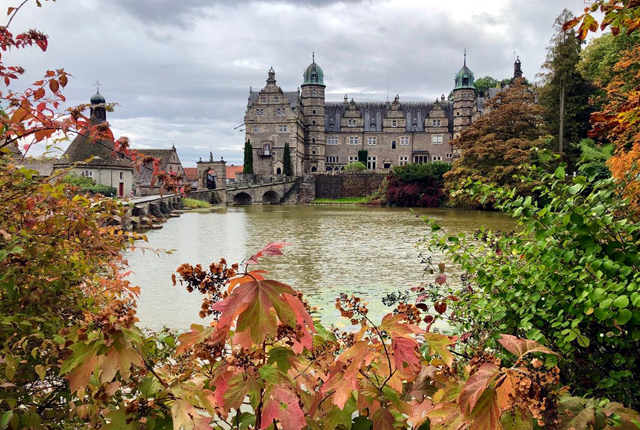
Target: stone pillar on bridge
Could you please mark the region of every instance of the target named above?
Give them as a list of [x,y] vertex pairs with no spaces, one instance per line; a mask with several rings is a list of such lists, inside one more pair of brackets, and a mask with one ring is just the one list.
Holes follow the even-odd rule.
[[220,161],[214,161],[212,152],[208,161],[203,161],[202,158],[197,162],[198,184],[198,190],[217,190],[223,193],[226,191],[226,163],[221,157]]

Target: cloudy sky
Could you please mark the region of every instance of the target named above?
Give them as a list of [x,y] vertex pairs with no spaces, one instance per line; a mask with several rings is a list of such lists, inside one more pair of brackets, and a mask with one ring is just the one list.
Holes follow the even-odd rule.
[[[19,64],[27,69],[24,81],[32,82],[40,78],[48,68],[63,68],[74,76],[64,92],[70,105],[86,102],[95,91],[94,81],[101,81],[100,91],[108,101],[120,104],[108,118],[117,136],[127,135],[136,148],[170,148],[174,143],[185,166],[194,166],[199,157],[208,158],[209,151],[233,164],[241,164],[244,134],[233,128],[242,124],[250,85],[255,89],[264,87],[268,68],[274,66],[278,83],[285,91],[295,91],[302,82],[302,71],[311,61],[311,53],[315,49],[316,61],[324,70],[328,101],[341,101],[345,93],[357,100],[386,100],[388,83],[389,97],[399,94],[402,101],[431,100],[452,90],[454,76],[462,65],[464,48],[468,50],[468,64],[477,77],[489,75],[500,79],[512,76],[514,51],[520,56],[526,76],[533,81],[544,60],[554,19],[565,7],[577,14],[585,7],[584,0],[281,0],[58,0],[37,9],[34,2],[28,3],[11,25],[14,32],[34,27],[51,36],[47,53],[34,49],[12,52],[2,58],[6,64]],[[16,6],[19,0],[7,0],[8,6]]]

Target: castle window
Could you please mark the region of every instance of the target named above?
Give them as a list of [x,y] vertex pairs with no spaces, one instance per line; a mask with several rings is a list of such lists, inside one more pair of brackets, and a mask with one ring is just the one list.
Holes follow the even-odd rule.
[[457,115],[458,116],[460,116],[460,112],[458,110]]
[[278,175],[282,174],[282,170],[279,166],[276,170],[276,174]]
[[83,172],[82,170],[81,176],[87,177],[89,178],[93,178],[93,171],[88,170],[84,170]]
[[377,138],[375,137],[369,137],[368,140],[368,145],[373,146],[373,145],[377,145]]
[[386,169],[390,169],[391,167],[391,162],[384,162],[383,164],[383,168]]
[[316,91],[317,90],[313,89],[311,94],[312,96],[316,96]]
[[397,127],[397,122],[398,121],[394,120],[392,122],[392,127]]
[[268,143],[263,145],[263,155],[266,156],[270,156],[271,154],[270,147],[270,143],[269,145]]
[[368,156],[367,159],[367,168],[371,170],[375,170],[377,165],[377,157],[375,156]]
[[256,115],[261,116],[265,115],[264,114],[264,109],[256,109]]
[[287,125],[280,125],[278,129],[278,132],[281,133],[286,133],[287,131]]
[[445,158],[452,158],[452,153],[447,153],[445,156]]
[[348,122],[348,126],[351,127],[355,127],[356,125],[356,120],[353,120],[349,119]]
[[399,165],[402,166],[407,165],[408,163],[408,156],[400,156],[399,159]]
[[312,120],[312,125],[316,125],[316,120]]
[[312,114],[314,115],[318,112],[316,110],[312,110]]
[[119,172],[119,178],[120,180],[124,180],[124,172],[120,171],[122,172]]
[[433,120],[432,125],[435,126],[439,126],[437,127],[441,126],[441,120],[437,119],[439,120]]
[[350,165],[352,163],[358,162],[358,157],[356,156],[349,156],[349,161]]
[[391,143],[391,149],[396,149],[396,142],[394,139]]
[[359,137],[355,136],[351,136],[349,139],[349,144],[354,145],[358,145],[359,143]]
[[327,144],[330,145],[338,145],[339,143],[339,138],[335,136],[332,136],[327,138]]
[[261,100],[263,103],[266,102],[266,97],[262,97]]
[[279,98],[280,97],[276,96],[275,95],[274,100],[276,103],[279,102]]
[[442,156],[438,156],[434,155],[432,158],[433,161],[440,161],[442,160]]
[[414,163],[417,164],[424,164],[428,162],[428,156],[424,156],[420,155],[421,156],[414,156]]
[[258,126],[254,126],[253,128],[253,132],[255,133],[259,133],[260,131],[260,127]]
[[326,162],[329,163],[338,163],[339,161],[339,157],[337,156],[327,156],[326,158]]
[[432,137],[432,144],[442,144],[443,142],[443,136],[441,135],[435,135],[433,136]]
[[316,143],[316,138],[312,138],[312,143]]
[[409,137],[407,136],[402,136],[400,139],[400,145],[407,146],[405,145],[409,145]]

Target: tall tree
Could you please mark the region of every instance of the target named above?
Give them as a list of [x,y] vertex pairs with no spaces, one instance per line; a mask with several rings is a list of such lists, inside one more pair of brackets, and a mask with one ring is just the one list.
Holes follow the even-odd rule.
[[368,158],[368,151],[366,150],[359,150],[358,153],[358,161],[367,166]]
[[289,144],[285,143],[283,155],[283,171],[284,175],[288,176],[292,176],[293,174],[292,162],[291,157]]
[[445,174],[445,187],[450,194],[450,199],[453,204],[461,206],[478,206],[480,201],[461,192],[467,179],[515,188],[520,195],[531,192],[532,184],[522,182],[513,176],[526,173],[526,167],[531,164],[545,165],[548,155],[544,148],[548,144],[538,138],[543,134],[542,107],[535,103],[535,96],[530,87],[525,84],[523,80],[518,80],[488,102],[489,113],[483,116],[451,143],[453,147],[461,151],[463,155],[453,163],[451,171]]
[[244,153],[243,175],[244,174],[252,174],[254,173],[253,166],[253,158],[252,147],[250,143],[250,139],[245,142]]
[[[578,68],[582,43],[574,30],[565,31],[563,27],[564,23],[573,19],[573,14],[566,9],[556,19],[553,26],[555,33],[547,50],[547,58],[543,66],[543,73],[544,85],[540,92],[540,102],[544,109],[544,118],[554,139],[560,153],[568,152],[569,144],[577,144],[581,139],[586,137],[589,129],[589,119],[592,109],[589,104],[589,97],[594,91],[593,85],[583,77]],[[569,156],[569,163],[574,164],[576,160]]]
[[488,88],[496,88],[500,87],[500,81],[490,76],[486,76],[475,80],[475,85],[477,90],[479,94],[481,93],[486,95]]

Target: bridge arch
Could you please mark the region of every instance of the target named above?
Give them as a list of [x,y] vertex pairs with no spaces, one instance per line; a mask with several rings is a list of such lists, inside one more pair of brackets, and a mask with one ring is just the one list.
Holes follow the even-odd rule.
[[262,199],[263,204],[275,204],[279,203],[280,199],[278,193],[272,190],[271,190],[264,193]]
[[245,192],[241,192],[239,193],[234,195],[233,200],[233,204],[236,205],[248,205],[252,204],[252,196]]

